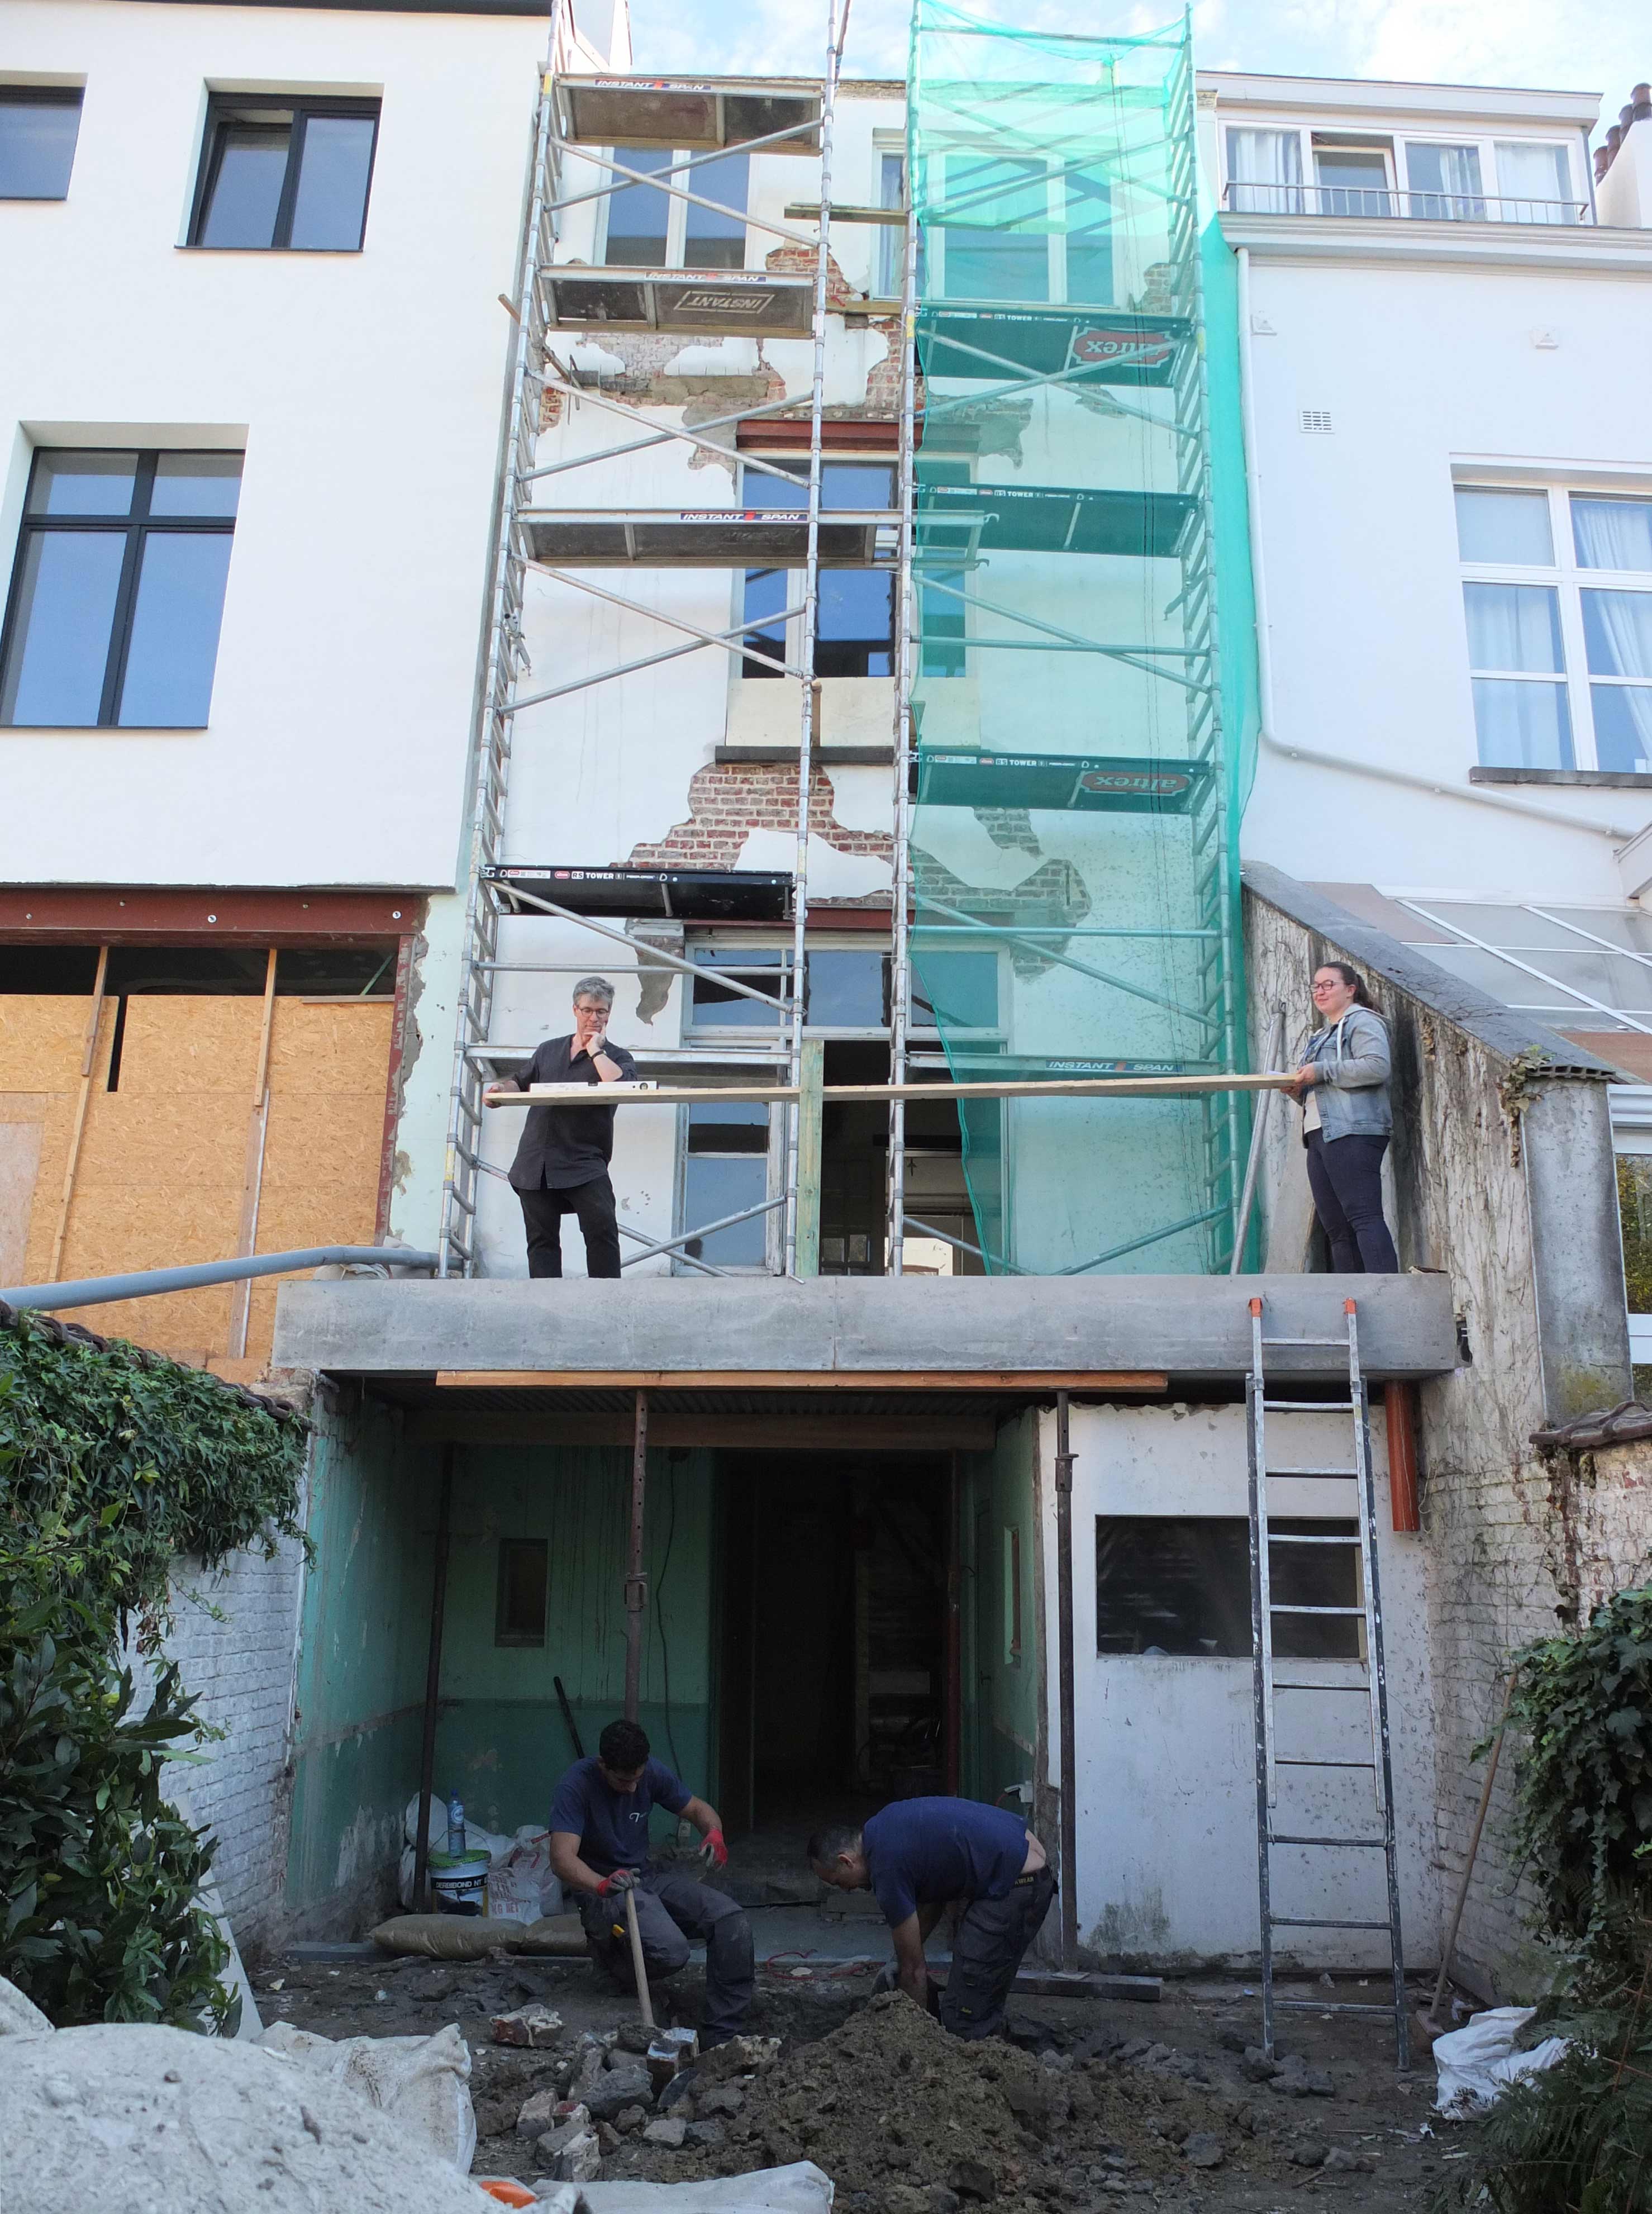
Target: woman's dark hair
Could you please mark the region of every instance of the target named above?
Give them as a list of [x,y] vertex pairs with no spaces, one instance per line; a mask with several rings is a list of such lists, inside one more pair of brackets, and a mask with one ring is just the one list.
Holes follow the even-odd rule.
[[1355,1005],[1374,1009],[1374,1005],[1362,979],[1350,965],[1339,960],[1325,960],[1315,964],[1314,974],[1317,975],[1320,970],[1327,969],[1338,973],[1352,991]]

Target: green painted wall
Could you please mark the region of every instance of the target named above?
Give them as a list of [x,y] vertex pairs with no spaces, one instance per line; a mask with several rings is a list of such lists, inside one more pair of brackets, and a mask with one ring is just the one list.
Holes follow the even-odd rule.
[[[603,1726],[623,1711],[625,1615],[623,1590],[629,1535],[631,1456],[628,1447],[463,1446],[457,1451],[435,1784],[442,1796],[457,1789],[474,1822],[501,1833],[546,1820],[555,1782],[575,1756],[552,1682],[560,1675],[588,1754]],[[701,1795],[713,1795],[711,1604],[712,1453],[658,1451],[649,1453],[645,1550],[649,1584],[639,1717],[658,1755]],[[549,1594],[545,1647],[498,1647],[494,1639],[500,1540],[543,1538],[548,1544]],[[669,1837],[673,1825],[657,1816],[655,1838]]]
[[[963,1783],[966,1795],[988,1801],[1033,1777],[1038,1719],[1039,1634],[1033,1569],[1036,1534],[1033,1476],[1038,1417],[1030,1412],[1000,1429],[993,1453],[966,1458],[963,1534],[966,1593],[965,1683],[974,1697],[966,1700],[963,1723]],[[1010,1655],[1009,1532],[1019,1532],[1021,1651]]]
[[301,1628],[286,1893],[287,1908],[299,1929],[343,1930],[383,1900],[401,1847],[403,1810],[417,1789],[420,1721],[428,1641],[437,1459],[436,1449],[404,1448],[397,1419],[374,1402],[322,1409],[312,1453],[308,1527],[317,1556],[306,1581]]

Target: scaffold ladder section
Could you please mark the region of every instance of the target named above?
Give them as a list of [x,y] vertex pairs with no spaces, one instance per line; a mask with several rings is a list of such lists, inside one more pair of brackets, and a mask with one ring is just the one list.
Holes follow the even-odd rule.
[[[1257,1834],[1264,2052],[1272,2057],[1277,2009],[1393,2016],[1399,2067],[1409,2065],[1409,2028],[1398,1877],[1397,1840],[1368,1394],[1360,1364],[1356,1301],[1345,1300],[1345,1336],[1339,1337],[1278,1336],[1266,1333],[1262,1298],[1249,1300],[1252,1352],[1247,1390]],[[1277,1997],[1275,1991],[1274,1933],[1279,1930],[1386,1930],[1390,1954],[1392,2005]],[[1278,1914],[1274,1910],[1273,1853],[1283,1848],[1301,1856],[1382,1854],[1388,1911],[1381,1919]],[[1374,1819],[1360,1834],[1326,1827],[1308,1818],[1305,1825],[1279,1827],[1280,1771],[1369,1773]],[[1362,1650],[1357,1674],[1339,1681],[1317,1666],[1314,1679],[1275,1676],[1275,1619],[1305,1617],[1350,1618],[1360,1624]],[[1359,1564],[1358,1604],[1350,1607],[1284,1604],[1273,1598],[1274,1548],[1354,1548]],[[1345,1411],[1350,1425],[1351,1465],[1283,1465],[1271,1461],[1266,1417],[1271,1412],[1320,1412]],[[1357,1535],[1275,1531],[1270,1526],[1270,1483],[1282,1481],[1353,1489]],[[1300,1349],[1344,1350],[1348,1367],[1348,1398],[1336,1402],[1274,1395],[1268,1359]],[[1321,1756],[1311,1724],[1344,1711],[1350,1697],[1362,1699],[1369,1713],[1369,1748],[1361,1758]],[[1278,1730],[1276,1702],[1282,1697],[1290,1704],[1288,1727]]]
[[[532,181],[515,287],[509,410],[490,592],[485,675],[474,743],[469,860],[440,1246],[443,1275],[476,1272],[479,1183],[500,1171],[482,1158],[483,1091],[497,1060],[495,978],[503,971],[563,974],[569,964],[500,960],[500,922],[505,914],[539,912],[629,945],[627,934],[503,880],[511,756],[521,713],[686,654],[713,649],[740,661],[763,660],[798,687],[800,743],[789,984],[773,995],[728,977],[729,989],[773,1007],[794,1089],[802,1065],[809,804],[814,768],[815,682],[813,671],[819,572],[823,563],[863,563],[896,523],[892,515],[822,514],[821,466],[833,116],[848,4],[832,0],[822,89],[735,79],[674,82],[576,73],[565,5],[558,0],[536,113]],[[664,419],[681,407],[619,405],[568,369],[553,344],[559,332],[599,336],[604,327],[742,337],[765,331],[813,340],[807,480],[759,457],[741,456],[743,468],[796,486],[787,507],[671,511],[559,501],[560,480],[674,441],[726,462],[734,425],[803,408],[801,394],[686,428]],[[637,184],[811,251],[813,278],[761,271],[600,266],[572,260],[561,245],[565,217]],[[525,693],[524,599],[532,574],[654,623],[667,635],[658,647]],[[802,578],[798,602],[762,627],[798,623],[802,643],[796,662],[766,654],[741,624],[719,631],[692,624],[649,597],[650,575],[682,567],[738,572],[751,565],[785,566]],[[707,196],[698,172],[727,150],[820,157],[819,223],[808,234]],[[547,395],[614,415],[631,434],[599,450],[541,463],[539,442]],[[783,1211],[785,1267],[796,1258],[796,1113],[788,1112],[783,1189],[752,1213]],[[627,1262],[666,1255],[701,1273],[722,1273],[682,1250],[715,1223],[644,1247]],[[690,150],[664,166],[638,171],[613,150],[635,146]],[[649,962],[695,975],[714,973],[654,949]],[[595,580],[594,569],[630,569],[624,590]],[[681,1046],[673,1058],[719,1060],[717,1049]]]

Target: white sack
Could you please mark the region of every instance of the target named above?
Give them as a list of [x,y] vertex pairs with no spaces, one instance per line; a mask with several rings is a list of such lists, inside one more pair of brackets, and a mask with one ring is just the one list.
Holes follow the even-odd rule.
[[472,2056],[456,2025],[450,2024],[431,2037],[356,2038],[337,2041],[277,2021],[264,2033],[260,2045],[306,2071],[326,2076],[349,2088],[391,2119],[411,2143],[442,2158],[462,2174],[469,2173],[478,2136],[469,2089]]
[[806,2161],[737,2176],[669,2184],[623,2181],[582,2183],[579,2187],[582,2214],[829,2214],[834,2199],[834,2184],[816,2164]]
[[1474,2016],[1463,2028],[1438,2038],[1432,2050],[1439,2076],[1436,2110],[1449,2118],[1464,2119],[1494,2105],[1510,2084],[1553,2066],[1570,2048],[1570,2040],[1553,2037],[1528,2052],[1515,2051],[1515,2035],[1536,2012],[1532,2007],[1486,2009]]
[[[405,1849],[400,1856],[398,1875],[398,1894],[400,1905],[411,1911],[414,1904],[412,1893],[419,1803],[418,1793],[406,1804],[404,1818]],[[466,1850],[486,1850],[491,1874],[515,1851],[518,1838],[486,1832],[476,1823],[466,1821]],[[430,1799],[429,1850],[443,1853],[449,1850],[447,1805],[433,1795]]]

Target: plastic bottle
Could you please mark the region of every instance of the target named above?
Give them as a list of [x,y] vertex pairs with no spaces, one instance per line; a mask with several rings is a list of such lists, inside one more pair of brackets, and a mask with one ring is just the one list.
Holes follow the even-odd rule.
[[448,1833],[447,1851],[450,1856],[461,1856],[466,1851],[465,1809],[458,1795],[450,1796],[448,1810]]

